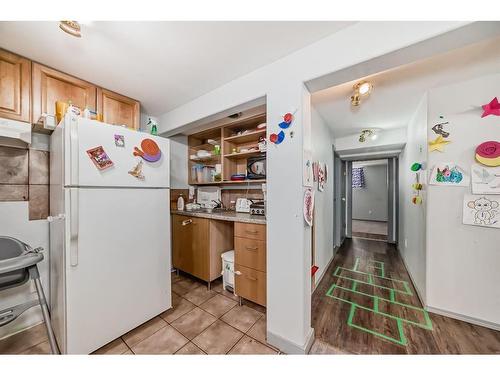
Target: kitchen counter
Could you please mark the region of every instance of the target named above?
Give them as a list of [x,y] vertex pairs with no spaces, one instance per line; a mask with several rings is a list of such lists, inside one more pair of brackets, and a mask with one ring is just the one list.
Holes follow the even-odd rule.
[[241,213],[233,211],[218,211],[216,210],[210,213],[202,210],[190,211],[184,211],[172,210],[171,213],[180,215],[196,217],[218,220],[226,221],[247,223],[256,224],[266,224],[266,217],[261,215],[252,215],[248,213]]

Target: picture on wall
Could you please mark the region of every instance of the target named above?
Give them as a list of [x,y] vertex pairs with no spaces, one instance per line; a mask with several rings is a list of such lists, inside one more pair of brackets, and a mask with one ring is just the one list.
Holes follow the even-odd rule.
[[453,163],[449,162],[447,163],[440,163],[435,165],[431,173],[429,183],[430,185],[453,186],[469,186],[470,178],[463,168]]
[[500,194],[500,167],[488,167],[477,164],[473,164],[471,167],[471,171],[472,189],[473,194]]
[[500,200],[500,196],[488,195],[475,195],[467,194],[464,196],[463,207],[463,224],[495,228],[500,228],[500,214],[499,210]]

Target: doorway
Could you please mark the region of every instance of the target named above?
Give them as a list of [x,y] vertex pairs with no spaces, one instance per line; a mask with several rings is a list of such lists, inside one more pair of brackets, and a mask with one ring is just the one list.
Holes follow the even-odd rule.
[[345,179],[346,201],[346,238],[354,237],[384,241],[391,243],[397,243],[398,210],[397,197],[398,186],[397,173],[397,157],[371,160],[354,160],[346,161],[346,175]]

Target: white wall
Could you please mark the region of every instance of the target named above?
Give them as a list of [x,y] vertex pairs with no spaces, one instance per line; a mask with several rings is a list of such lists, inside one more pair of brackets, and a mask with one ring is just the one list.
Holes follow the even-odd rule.
[[[471,193],[471,187],[450,187],[428,186],[427,219],[427,304],[429,308],[451,313],[469,319],[486,322],[500,328],[500,246],[500,229],[462,225],[462,205],[464,194]],[[429,168],[440,162],[456,162],[470,174],[470,167],[474,160],[474,150],[477,145],[487,140],[500,140],[500,126],[499,117],[493,116],[482,118],[480,105],[490,102],[494,96],[499,96],[500,74],[494,74],[451,85],[430,90],[428,96],[428,120],[427,135],[429,139],[435,136],[431,129],[442,114],[450,124],[447,128],[451,134],[449,138],[452,142],[446,146],[443,153],[435,152],[429,153]],[[498,73],[500,70],[500,60],[496,60]]]
[[[387,164],[378,164],[376,165],[366,165],[362,166],[364,170],[365,184],[365,188],[352,188],[352,219],[365,220],[384,221],[388,221],[388,202],[387,169]],[[353,163],[353,169],[359,166]]]
[[425,183],[428,170],[419,171],[421,182],[425,187],[420,193],[423,198],[423,205],[414,205],[411,201],[413,194],[412,185],[415,181],[416,173],[411,171],[410,167],[415,162],[427,163],[427,95],[424,95],[408,125],[407,143],[399,158],[399,239],[398,246],[403,259],[419,294],[425,305],[426,297],[426,225],[427,187]]
[[[313,339],[310,314],[310,229],[306,227],[302,215],[303,188],[302,183],[302,148],[311,146],[307,133],[310,120],[310,97],[304,85],[306,81],[400,49],[465,25],[465,22],[361,22],[310,45],[268,65],[228,83],[160,117],[160,132],[173,134],[183,126],[262,97],[266,97],[268,132],[267,136],[276,129],[284,113],[297,110],[293,128],[295,137],[277,146],[271,145],[268,150],[268,205],[267,244],[268,248],[267,269],[267,332],[270,343],[287,352],[302,352],[307,350]],[[282,189],[285,181],[287,189]]]
[[188,156],[187,136],[181,134],[175,136],[169,137],[170,141],[170,187],[173,189],[186,189],[189,187],[188,182]]
[[326,186],[323,192],[317,191],[317,184],[314,185],[315,193],[315,220],[314,224],[315,246],[315,257],[314,262],[319,268],[316,274],[316,283],[321,279],[329,263],[334,255],[334,222],[333,224],[334,206],[334,175],[333,152],[333,138],[332,133],[329,127],[321,117],[317,111],[313,108],[311,112],[311,148],[313,160],[322,162],[327,164],[329,174]]

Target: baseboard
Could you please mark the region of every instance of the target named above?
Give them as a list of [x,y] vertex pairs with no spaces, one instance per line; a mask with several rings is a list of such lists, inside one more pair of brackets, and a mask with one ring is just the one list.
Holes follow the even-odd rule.
[[304,346],[300,346],[280,336],[268,331],[267,334],[267,342],[271,345],[277,348],[282,352],[286,354],[308,354],[309,351],[314,341],[314,329],[311,327]]
[[451,318],[463,321],[480,326],[498,331],[500,331],[500,324],[498,324],[474,318],[460,314],[451,312],[446,310],[429,306],[424,307],[430,312],[441,315]]
[[336,247],[334,247],[333,255],[325,267],[325,271],[321,274],[321,276],[318,281],[317,279],[315,282],[315,286],[313,291],[311,292],[314,292],[322,280],[331,264],[338,250],[338,248]]

